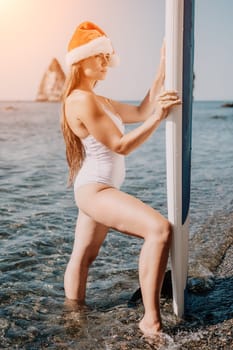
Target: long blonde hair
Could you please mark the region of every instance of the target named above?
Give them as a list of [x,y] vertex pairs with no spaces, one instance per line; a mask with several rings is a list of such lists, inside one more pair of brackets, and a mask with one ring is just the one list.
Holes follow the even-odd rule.
[[82,165],[83,161],[85,157],[85,151],[81,141],[79,137],[75,134],[73,132],[69,126],[67,120],[65,112],[65,103],[66,99],[71,93],[78,85],[79,81],[79,65],[75,64],[71,66],[70,72],[66,79],[64,86],[62,98],[61,124],[61,127],[66,147],[66,156],[69,168],[68,185],[69,187],[74,181],[74,179],[79,170]]

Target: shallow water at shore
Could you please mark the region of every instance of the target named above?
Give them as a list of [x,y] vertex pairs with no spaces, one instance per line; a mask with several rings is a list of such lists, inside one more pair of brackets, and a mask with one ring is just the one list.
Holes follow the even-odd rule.
[[[63,141],[59,129],[59,104],[19,103],[14,102],[11,109],[8,103],[0,103],[0,122],[1,126],[0,149],[0,199],[1,203],[0,254],[0,331],[1,347],[7,349],[123,349],[211,349],[230,349],[232,345],[232,269],[231,258],[227,254],[231,252],[233,219],[232,180],[233,161],[232,154],[233,109],[222,109],[219,102],[194,104],[191,212],[190,263],[187,319],[182,321],[173,316],[171,300],[161,299],[165,335],[159,340],[146,340],[136,326],[144,311],[141,303],[135,308],[128,308],[127,302],[138,286],[137,265],[141,241],[111,231],[103,245],[99,256],[91,269],[88,284],[87,310],[80,310],[64,301],[63,273],[71,251],[77,210],[74,203],[72,190],[66,190],[66,166]],[[166,201],[164,131],[162,126],[152,139],[127,159],[128,171],[123,190],[137,196],[166,215]]]

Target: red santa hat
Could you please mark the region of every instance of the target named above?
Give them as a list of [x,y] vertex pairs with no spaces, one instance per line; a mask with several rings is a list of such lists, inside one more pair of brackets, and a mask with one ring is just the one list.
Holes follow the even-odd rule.
[[113,67],[119,65],[119,56],[115,52],[112,46],[112,43],[103,30],[93,23],[87,21],[80,24],[76,29],[69,43],[68,47],[68,51],[66,55],[66,62],[68,66],[69,66],[91,56],[93,56],[102,53],[111,55],[109,63],[109,66]]

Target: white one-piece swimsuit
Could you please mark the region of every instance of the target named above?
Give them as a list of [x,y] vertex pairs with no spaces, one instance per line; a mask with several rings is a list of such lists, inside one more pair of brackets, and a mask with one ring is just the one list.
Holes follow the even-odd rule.
[[[112,187],[119,188],[122,184],[124,180],[125,176],[125,157],[112,151],[103,144],[95,139],[92,135],[88,135],[87,137],[81,140],[83,145],[85,149],[85,158],[81,168],[78,173],[75,179],[74,186],[74,190],[83,185],[93,183],[99,183],[106,184]],[[124,133],[124,125],[119,117],[116,115],[103,104],[101,104],[107,114],[112,120],[122,133]]]

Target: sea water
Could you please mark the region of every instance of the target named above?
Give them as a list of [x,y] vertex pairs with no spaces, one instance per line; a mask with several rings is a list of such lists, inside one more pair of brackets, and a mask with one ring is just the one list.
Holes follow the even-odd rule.
[[[64,300],[63,279],[64,271],[72,249],[74,230],[78,211],[73,198],[73,190],[66,187],[68,169],[65,158],[65,148],[60,129],[60,103],[12,102],[0,102],[0,283],[0,330],[1,348],[14,349],[151,349],[160,348],[147,342],[138,331],[137,324],[142,315],[142,306],[134,309],[127,308],[127,301],[138,286],[138,257],[142,241],[111,230],[104,243],[97,259],[90,270],[87,289],[87,309],[81,310]],[[233,204],[232,192],[233,172],[233,108],[223,108],[221,100],[210,102],[195,102],[193,110],[192,169],[190,214],[190,237],[201,231],[207,238],[209,234],[205,229],[207,221],[210,230],[217,226],[218,218],[227,217],[232,212]],[[164,123],[146,143],[126,158],[127,174],[122,190],[134,195],[158,210],[167,216]],[[168,332],[177,323],[171,310],[162,314]],[[186,339],[179,338],[176,345],[169,336],[165,341],[170,349],[177,349]],[[209,246],[216,245],[213,238],[209,238]],[[126,132],[137,126],[127,126]],[[197,253],[196,259],[201,259]]]

